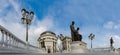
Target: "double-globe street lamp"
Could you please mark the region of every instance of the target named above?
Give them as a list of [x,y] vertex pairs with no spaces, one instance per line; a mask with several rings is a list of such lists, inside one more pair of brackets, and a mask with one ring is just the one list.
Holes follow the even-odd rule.
[[33,20],[34,16],[34,12],[32,10],[30,13],[25,9],[23,9],[21,10],[22,14],[22,18],[21,19],[22,23],[26,25],[26,45],[28,49],[28,25],[30,25],[32,20]]
[[91,41],[91,49],[92,47],[92,40],[94,39],[95,35],[91,33],[89,36],[88,36]]

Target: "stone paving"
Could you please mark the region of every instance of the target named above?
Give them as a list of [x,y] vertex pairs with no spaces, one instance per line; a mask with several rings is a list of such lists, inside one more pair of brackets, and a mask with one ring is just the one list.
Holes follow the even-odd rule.
[[120,55],[120,51],[116,51],[115,52],[113,51],[104,50],[98,51],[93,50],[95,51],[92,50],[88,52],[84,53],[60,53],[60,52],[52,54],[51,52],[51,54],[47,54],[40,51],[28,50],[18,49],[14,48],[10,49],[12,48],[0,48],[0,55]]
[[85,53],[60,53],[48,54],[42,53],[38,52],[40,53],[0,53],[0,55],[120,55],[120,53],[110,52],[97,52]]

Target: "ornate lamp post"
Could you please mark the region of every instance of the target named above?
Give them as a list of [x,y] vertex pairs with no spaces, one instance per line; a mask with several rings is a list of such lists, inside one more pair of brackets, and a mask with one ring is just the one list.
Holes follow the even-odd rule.
[[23,9],[21,10],[22,14],[22,18],[21,19],[22,23],[26,25],[26,47],[28,44],[28,25],[30,25],[32,20],[33,20],[34,14],[34,12],[32,10],[30,13],[25,9]]
[[88,36],[91,41],[91,49],[92,47],[92,40],[94,39],[95,35],[93,35],[92,33]]

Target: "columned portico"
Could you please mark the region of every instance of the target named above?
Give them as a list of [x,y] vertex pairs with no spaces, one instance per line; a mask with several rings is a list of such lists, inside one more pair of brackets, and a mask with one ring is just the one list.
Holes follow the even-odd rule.
[[70,45],[71,47],[70,43],[72,42],[70,37],[65,36],[62,40],[63,49],[62,47],[63,52],[67,52],[66,53],[71,51]]
[[46,52],[49,53],[55,53],[57,50],[56,46],[57,40],[56,34],[50,31],[45,31],[47,32],[42,32],[44,33],[40,34],[40,37],[38,39],[40,49],[41,48],[45,48]]

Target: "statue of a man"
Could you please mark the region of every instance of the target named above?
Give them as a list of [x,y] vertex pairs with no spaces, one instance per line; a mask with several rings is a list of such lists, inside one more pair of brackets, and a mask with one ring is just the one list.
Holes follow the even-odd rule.
[[75,41],[82,41],[82,36],[83,35],[79,34],[79,26],[75,31]]
[[113,44],[114,42],[111,36],[110,43],[110,47],[113,47]]
[[74,26],[75,22],[73,20],[72,23],[70,26],[71,33],[72,41],[76,40],[74,39],[75,35],[75,31]]

